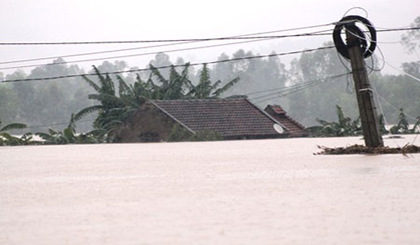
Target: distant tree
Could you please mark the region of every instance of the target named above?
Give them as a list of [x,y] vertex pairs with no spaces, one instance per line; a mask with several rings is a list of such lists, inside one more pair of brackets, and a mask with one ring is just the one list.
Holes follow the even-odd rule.
[[420,77],[420,61],[416,61],[418,62],[410,62],[404,63],[403,62],[402,67],[404,71],[405,72],[411,75],[416,77]]
[[207,64],[204,64],[203,67],[199,73],[200,80],[199,80],[198,84],[191,89],[188,93],[187,96],[191,96],[191,97],[199,99],[208,98],[216,98],[220,97],[223,93],[227,91],[233,86],[240,80],[239,77],[237,77],[227,83],[222,87],[219,87],[223,84],[221,80],[219,80],[214,83],[211,82],[210,76],[210,72],[207,66]]
[[275,89],[284,86],[288,77],[285,65],[281,63],[278,57],[272,56],[266,59],[254,59],[255,54],[251,51],[246,51],[241,49],[233,53],[231,58],[226,54],[224,53],[217,59],[224,62],[217,63],[211,73],[213,78],[217,80],[231,80],[238,77],[240,78],[241,82],[225,93],[224,96],[241,95],[246,95],[258,91]]
[[159,67],[168,66],[172,65],[172,61],[171,63],[169,55],[166,54],[162,52],[155,54],[155,59],[151,60],[150,63],[152,65],[155,67]]
[[[173,64],[170,59],[170,56],[162,52],[156,54],[154,59],[149,62],[149,67],[152,66],[157,68],[166,67],[173,65]],[[169,75],[169,68],[165,68],[167,69],[159,69],[161,74],[165,77],[168,77]]]
[[0,113],[1,117],[5,119],[9,122],[17,121],[20,119],[18,114],[20,108],[19,105],[19,101],[16,92],[13,88],[13,84],[0,83]]
[[[126,61],[119,61],[117,60],[112,63],[108,61],[104,61],[101,65],[97,66],[97,69],[104,73],[109,73],[113,72],[122,71],[127,68],[128,68],[128,65]],[[91,72],[95,72],[93,69]]]
[[[415,49],[420,48],[420,31],[419,29],[415,29],[413,30],[409,30],[406,34],[402,36],[402,43],[405,47],[408,52],[414,52]],[[411,27],[419,27],[420,25],[420,16],[418,16],[411,25]]]
[[[326,120],[332,120],[335,116],[334,109],[334,105],[343,105],[343,110],[347,111],[350,116],[354,117],[358,116],[356,96],[353,94],[354,88],[350,74],[345,77],[345,73],[349,73],[345,65],[347,61],[343,60],[342,63],[335,49],[325,49],[301,54],[300,59],[295,59],[292,63],[290,74],[290,79],[293,85],[301,85],[304,89],[299,90],[287,96],[289,106],[287,109],[293,118],[305,125],[312,125],[316,122],[315,118],[323,118]],[[324,46],[331,46],[333,43],[325,43]],[[343,75],[343,76],[335,78],[329,78],[338,75]]]

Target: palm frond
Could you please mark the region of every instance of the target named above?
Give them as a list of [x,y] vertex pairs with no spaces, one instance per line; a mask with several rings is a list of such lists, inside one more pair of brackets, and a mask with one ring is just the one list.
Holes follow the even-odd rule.
[[19,129],[23,129],[27,127],[27,125],[26,124],[16,123],[12,123],[10,124],[9,124],[0,129],[0,132],[12,130]]
[[120,97],[127,96],[133,96],[134,93],[132,87],[128,86],[127,84],[121,76],[117,76],[117,79],[119,83],[119,95]]
[[114,96],[116,95],[104,94],[91,94],[87,96],[90,99],[97,100],[101,102],[104,109],[107,109],[107,107],[119,107],[124,106],[124,104],[121,99],[121,98]]
[[240,78],[238,77],[236,77],[221,88],[216,90],[213,94],[217,97],[218,97],[223,93],[230,89],[233,86],[240,81]]
[[150,63],[150,68],[152,72],[153,75],[157,77],[159,82],[164,86],[162,87],[167,87],[169,84],[168,80],[163,77],[163,76],[158,69],[151,64]]
[[100,86],[99,86],[86,76],[84,75],[82,75],[82,77],[95,91],[99,92],[100,88]]
[[42,139],[48,142],[50,142],[54,141],[54,137],[51,135],[50,134],[41,132],[38,132],[34,134],[36,135]]
[[96,105],[88,107],[87,107],[83,109],[76,114],[75,113],[74,120],[77,121],[81,119],[87,115],[101,110],[103,109],[103,106],[101,105]]
[[6,139],[6,140],[10,140],[14,138],[16,137],[14,137],[8,133],[4,132],[0,132],[0,139],[2,137]]
[[66,128],[68,128],[73,132],[77,131],[76,130],[76,126],[75,122],[76,122],[75,118],[75,114],[73,113],[72,112],[68,127]]

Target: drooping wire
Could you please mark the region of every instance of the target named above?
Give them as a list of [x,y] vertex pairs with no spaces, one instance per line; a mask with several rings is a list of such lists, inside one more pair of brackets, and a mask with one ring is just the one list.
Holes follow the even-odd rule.
[[347,83],[346,86],[346,92],[349,94],[353,94],[355,92],[354,87],[354,83],[351,76],[352,70],[349,68],[348,63],[350,62],[346,61],[343,61],[343,57],[337,52],[336,53],[338,59],[343,66],[347,71],[349,73],[346,78]]
[[[141,49],[161,47],[176,45],[191,44],[189,43],[203,42],[201,41],[182,41],[166,44],[147,46],[131,48],[111,50],[100,51],[96,52],[86,53],[67,55],[58,55],[49,57],[29,59],[23,60],[8,61],[4,62],[0,62],[0,64],[5,64],[25,62],[34,61],[45,60],[52,59],[58,57],[64,58],[82,56],[99,54],[106,53],[119,52],[135,50]],[[331,25],[334,23],[330,23],[328,24],[323,24],[304,27],[293,28],[285,29],[270,31],[254,33],[243,34],[225,37],[221,37],[226,39],[230,38],[233,39],[237,37],[243,37],[252,36],[263,35],[282,32],[291,31],[321,27]]]
[[[162,43],[167,42],[165,43],[172,42],[192,42],[213,41],[236,40],[248,39],[252,39],[265,38],[268,36],[254,36],[250,37],[244,36],[234,36],[230,37],[205,38],[176,39],[158,40],[142,40],[120,41],[94,41],[88,42],[90,41],[74,42],[0,42],[0,46],[19,46],[42,45],[88,45],[109,44],[122,44],[145,43]],[[278,36],[273,36],[273,38],[298,37],[301,36],[311,36],[317,34],[309,33],[305,33],[301,34],[294,34]],[[292,28],[287,30],[294,30]],[[332,23],[326,24],[331,25]],[[325,26],[324,24],[320,26]],[[300,29],[299,27],[295,29]],[[311,28],[316,26],[312,26]]]
[[[379,107],[383,116],[385,125],[390,125],[387,120],[381,103],[381,100],[385,102],[397,111],[401,110],[395,106],[384,98],[383,96],[379,95],[379,94],[375,86],[372,83],[372,86],[374,93],[378,99],[377,102],[378,100]],[[405,113],[406,116],[416,121],[419,120],[420,120],[419,118],[414,118],[414,117],[410,115]],[[416,141],[420,133],[416,133],[416,135],[412,142],[411,141],[412,146]],[[395,144],[399,147],[401,147],[395,140],[392,136],[392,138]],[[390,133],[392,134],[391,130]],[[414,132],[415,134],[415,131]]]
[[[236,42],[220,44],[203,46],[196,47],[184,48],[168,50],[151,52],[136,54],[116,56],[109,57],[97,58],[78,60],[72,61],[58,62],[46,64],[30,65],[26,65],[0,68],[0,70],[15,69],[33,67],[45,65],[51,66],[56,65],[68,64],[73,63],[78,63],[92,61],[123,58],[134,57],[156,54],[161,52],[166,53],[195,50],[209,48],[219,47],[232,45],[249,43],[263,41],[271,40],[280,37],[280,36],[268,36],[263,38],[259,38],[255,40],[252,40]],[[324,35],[324,32],[331,30],[322,30],[322,31],[312,32],[313,35]],[[325,33],[328,34],[330,33]]]
[[250,95],[262,93],[267,92],[271,92],[271,93],[265,95],[259,96],[252,98],[248,98],[255,103],[259,103],[272,99],[279,97],[283,97],[297,92],[311,87],[323,84],[328,82],[333,81],[337,78],[349,75],[349,73],[345,73],[345,74],[336,75],[314,80],[299,83],[289,87],[274,88],[274,89],[260,91],[247,94],[248,96]]
[[359,7],[353,7],[351,8],[344,13],[343,17],[347,16],[349,12],[350,12],[357,9],[361,10],[365,12],[365,17],[367,20],[368,16],[368,12],[365,8]]
[[[258,59],[263,58],[267,58],[279,56],[298,54],[320,50],[331,49],[335,46],[325,46],[327,47],[322,47],[310,49],[295,51],[280,53],[274,53],[267,55],[260,55],[229,59],[214,61],[207,62],[193,63],[178,65],[170,65],[166,66],[156,67],[158,69],[163,69],[168,68],[175,67],[195,66],[207,64],[209,65],[213,64],[230,62],[242,60]],[[88,76],[96,76],[96,74],[88,73],[83,74],[77,74],[57,76],[52,77],[32,78],[21,79],[7,80],[2,82],[18,82],[39,81],[54,80],[59,79],[79,77]],[[102,73],[100,74],[107,75],[113,75],[126,73],[130,73],[146,71],[150,71],[152,68],[145,68],[143,69],[134,69],[119,71],[110,72]]]
[[420,82],[420,78],[416,77],[415,76],[408,73],[392,65],[386,61],[384,59],[384,63],[390,67],[400,72],[405,75],[406,75],[415,80],[418,82]]
[[[384,121],[385,126],[386,125],[390,125],[388,119],[387,121],[387,116],[385,114],[382,104],[380,100],[381,96],[380,96],[376,87],[374,83],[371,83],[371,85],[373,92],[374,96],[376,96],[379,108]],[[395,145],[396,144],[399,148],[400,146],[393,137],[391,137]],[[392,133],[390,130],[389,132],[392,134]]]
[[[384,68],[385,64],[383,61],[381,68],[377,69],[375,67],[375,60],[374,60],[376,56],[372,55],[373,56],[369,57],[371,60],[372,65],[370,66],[365,60],[365,65],[371,70],[367,73],[370,74],[374,71],[380,71]],[[380,43],[372,39],[372,37],[371,37],[369,32],[364,32],[368,34],[367,37],[362,37],[353,32],[349,31],[351,30],[345,30],[347,31],[353,35],[360,39],[362,39],[368,42],[376,42],[377,44]],[[376,47],[376,48],[380,53],[382,57],[381,61],[382,60],[385,61],[385,58],[383,53],[378,44]]]
[[[41,128],[45,128],[53,126],[67,125],[70,123],[68,122],[60,122],[58,123],[54,123],[46,125],[41,125],[29,126],[26,128],[30,129]],[[76,122],[79,123],[92,122],[96,120],[97,119],[88,119],[86,120],[82,120]]]

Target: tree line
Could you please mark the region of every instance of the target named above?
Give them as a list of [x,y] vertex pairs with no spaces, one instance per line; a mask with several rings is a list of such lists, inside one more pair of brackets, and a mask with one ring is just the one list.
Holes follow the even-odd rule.
[[[31,133],[52,131],[57,132],[68,128],[73,114],[74,124],[71,128],[77,124],[78,132],[88,133],[112,122],[117,125],[118,120],[112,120],[111,113],[118,114],[117,118],[121,119],[147,99],[176,99],[190,97],[204,98],[214,96],[228,97],[237,95],[247,96],[249,100],[262,108],[269,104],[280,104],[294,118],[305,126],[319,125],[319,119],[330,121],[335,119],[337,105],[353,119],[357,119],[358,115],[356,99],[349,69],[333,49],[324,49],[305,53],[292,60],[288,67],[276,56],[260,59],[237,59],[257,55],[251,51],[239,50],[231,55],[222,53],[217,60],[223,61],[212,66],[190,67],[180,57],[173,63],[168,54],[158,53],[150,62],[148,72],[130,73],[118,76],[106,74],[109,72],[119,71],[130,68],[126,61],[104,62],[87,73],[97,74],[94,78],[80,77],[43,81],[34,81],[10,83],[0,83],[0,119],[4,125],[17,122],[27,125],[26,131],[12,131],[21,135],[29,130]],[[378,59],[366,61],[371,70],[369,76],[374,89],[379,110],[387,124],[398,124],[400,116],[400,108],[404,108],[408,124],[415,124],[420,113],[420,108],[417,101],[420,96],[420,83],[408,75],[382,74],[377,68]],[[85,73],[83,69],[76,65],[68,65],[60,57],[51,64],[37,67],[28,74],[20,70],[6,76],[0,75],[5,80],[58,76]],[[409,32],[403,36],[403,41],[410,50],[418,49],[420,43],[417,38],[419,30]],[[401,64],[402,71],[420,78],[420,61]],[[106,94],[118,98],[110,104],[104,100]],[[165,69],[156,69],[162,66],[175,65],[186,64],[183,68],[172,67]],[[222,92],[214,94],[216,87],[228,85]],[[137,96],[135,100],[130,101],[129,96]],[[420,25],[420,18],[416,18],[415,23]],[[333,44],[325,42],[325,47]],[[217,83],[210,82],[210,77]]]

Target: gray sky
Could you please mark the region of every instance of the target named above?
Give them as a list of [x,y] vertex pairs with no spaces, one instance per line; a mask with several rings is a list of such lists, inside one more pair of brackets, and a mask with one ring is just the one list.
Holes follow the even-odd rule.
[[[200,1],[185,0],[171,1],[163,0],[147,1],[121,0],[117,1],[77,0],[1,0],[0,28],[1,32],[0,42],[34,42],[79,41],[133,40],[198,38],[230,36],[329,23],[340,20],[347,10],[357,6],[365,8],[368,12],[368,18],[376,27],[393,28],[408,26],[420,13],[420,0],[401,0],[395,1],[373,0],[353,1],[349,0],[339,1],[335,0],[319,1],[302,0],[286,1],[263,0],[257,1],[230,1],[226,0]],[[319,47],[323,42],[332,40],[329,35],[319,38],[298,38],[259,42],[199,50],[169,53],[171,60],[175,62],[177,57],[183,57],[185,61],[202,62],[216,60],[219,55],[224,52],[230,55],[240,48],[262,54],[268,54],[273,51],[278,53]],[[0,46],[0,62],[53,56],[58,57],[71,54],[145,46],[143,44],[115,45],[42,46]],[[384,42],[398,42],[404,32],[380,33],[377,39],[388,63],[399,67],[401,63],[420,59],[418,54],[407,55],[399,43],[380,43]],[[194,45],[185,45],[107,54],[99,56],[88,56],[65,58],[65,61],[162,51],[172,49],[191,47]],[[155,55],[148,55],[135,58],[121,58],[117,60],[125,60],[132,66],[144,67]],[[7,74],[15,70],[1,70],[1,68],[13,66],[50,63],[51,59],[36,62],[0,64],[0,72]],[[78,64],[84,68],[99,64],[103,61],[91,61]],[[365,15],[363,11],[355,10],[349,13]],[[280,57],[284,63],[295,57]],[[383,71],[395,73],[392,69],[387,68]],[[315,31],[313,28],[297,32]],[[331,29],[333,25],[321,29]]]

